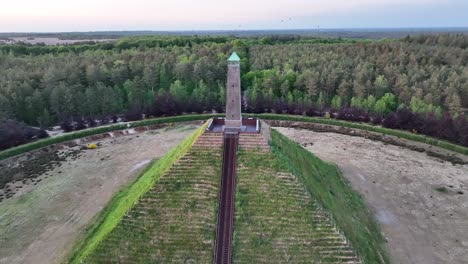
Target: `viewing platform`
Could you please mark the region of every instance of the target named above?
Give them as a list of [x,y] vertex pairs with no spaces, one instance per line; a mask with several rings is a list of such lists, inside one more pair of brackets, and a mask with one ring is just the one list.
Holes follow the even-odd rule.
[[[260,120],[256,118],[242,118],[242,124],[240,128],[240,133],[260,133]],[[206,132],[211,133],[222,133],[225,129],[225,118],[213,118],[208,125]]]

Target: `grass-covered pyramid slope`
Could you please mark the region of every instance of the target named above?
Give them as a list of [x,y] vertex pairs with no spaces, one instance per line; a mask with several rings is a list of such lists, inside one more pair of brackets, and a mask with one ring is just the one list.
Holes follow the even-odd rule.
[[360,263],[356,253],[344,237],[335,226],[332,220],[310,195],[303,185],[288,170],[287,163],[270,153],[248,150],[239,152],[238,165],[236,201],[235,234],[233,259],[234,263]]
[[71,259],[75,263],[208,263],[212,261],[212,250],[214,245],[217,202],[219,187],[219,178],[221,167],[221,149],[210,149],[192,148],[193,142],[203,133],[205,126],[203,127],[158,161],[133,184],[126,189],[113,200],[84,240],[80,242]]
[[[361,199],[343,178],[335,166],[321,161],[312,154],[272,129],[272,152],[266,152],[259,149],[241,149],[238,153],[233,252],[233,263],[388,263],[379,228]],[[115,197],[97,218],[82,240],[78,242],[70,258],[72,263],[212,263],[216,226],[216,212],[218,204],[219,180],[221,173],[221,148],[217,145],[208,147],[202,144],[193,144],[203,133],[207,124],[151,166],[132,184],[119,193]],[[210,137],[203,135],[202,142]]]
[[[350,185],[341,174],[336,165],[327,163],[322,161],[298,144],[290,140],[272,128],[271,133],[271,140],[274,156],[286,164],[288,171],[292,172],[302,184],[308,194],[329,212],[337,226],[342,231],[351,244],[363,263],[390,263],[385,248],[385,243],[379,227],[371,213],[365,205],[361,197],[352,189]],[[316,217],[310,217],[307,212],[304,212],[297,217],[307,218],[311,221],[316,221]],[[314,210],[314,203],[309,203],[306,207]],[[317,241],[322,241],[328,236],[325,235]],[[311,245],[318,245],[315,241]]]

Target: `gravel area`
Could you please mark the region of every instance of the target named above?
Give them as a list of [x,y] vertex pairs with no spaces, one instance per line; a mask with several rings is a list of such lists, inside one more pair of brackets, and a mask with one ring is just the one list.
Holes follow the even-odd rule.
[[[139,133],[130,133],[116,137],[109,137],[97,140],[98,148],[81,150],[75,154],[81,146],[92,142],[82,142],[81,145],[70,147],[63,146],[53,167],[48,165],[44,171],[41,166],[40,174],[34,177],[34,182],[27,177],[23,186],[11,197],[0,202],[0,263],[61,263],[75,241],[88,223],[106,204],[118,190],[135,179],[141,169],[150,161],[161,157],[171,148],[175,146],[195,130],[197,126],[191,125],[176,125],[171,127]],[[33,153],[27,153],[22,156],[12,158],[2,161],[6,165],[16,166],[20,161],[24,166],[30,160],[36,160]],[[58,155],[55,151],[49,155]]]

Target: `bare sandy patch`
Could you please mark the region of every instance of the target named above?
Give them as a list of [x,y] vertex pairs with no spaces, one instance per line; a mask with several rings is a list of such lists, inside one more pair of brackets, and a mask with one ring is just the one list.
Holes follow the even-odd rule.
[[[100,140],[98,149],[90,150],[82,150],[78,156],[61,161],[59,165],[37,177],[35,184],[27,184],[12,197],[0,203],[0,263],[60,263],[71,248],[74,242],[90,220],[103,208],[117,190],[134,180],[139,170],[151,161],[164,155],[168,150],[176,145],[196,129],[194,125],[175,125],[177,126],[118,137],[110,137]],[[78,145],[69,149],[79,149]]]
[[468,258],[468,184],[468,165],[456,165],[428,155],[424,153],[363,138],[333,133],[319,133],[308,130],[287,128],[276,128],[282,133],[299,143],[323,160],[337,164],[343,174],[350,182],[353,188],[361,194],[382,226],[382,230],[388,242],[388,249],[393,263],[413,264],[465,263]]

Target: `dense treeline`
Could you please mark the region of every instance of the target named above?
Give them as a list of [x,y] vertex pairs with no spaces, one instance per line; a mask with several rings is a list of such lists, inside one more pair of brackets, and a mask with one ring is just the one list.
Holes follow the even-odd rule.
[[451,47],[455,47],[464,49],[468,48],[468,35],[459,33],[457,34],[447,34],[431,35],[423,34],[416,36],[412,37],[408,36],[403,40],[410,43],[416,43],[428,45],[433,45]]
[[344,39],[322,39],[283,35],[236,39],[232,37],[196,37],[170,36],[125,38],[116,42],[91,45],[45,46],[6,45],[0,46],[0,118],[7,117],[36,126],[44,127],[60,123],[67,130],[94,125],[94,119],[116,119],[120,115],[129,120],[141,119],[142,114],[155,116],[180,114],[186,112],[222,112],[225,100],[226,59],[233,50],[241,56],[242,82],[246,112],[286,112],[298,114],[325,113],[324,109],[359,109],[372,117],[375,123],[398,109],[407,108],[425,120],[430,114],[437,120],[443,120],[447,115],[454,123],[460,115],[464,121],[463,109],[468,107],[468,49],[463,48],[463,35],[442,35],[405,38],[401,41],[360,42]]
[[[17,56],[24,55],[37,55],[67,53],[81,53],[86,51],[109,50],[120,52],[120,51],[134,48],[139,50],[157,47],[172,47],[177,46],[181,47],[186,46],[192,47],[194,45],[206,43],[230,43],[237,39],[233,37],[223,36],[193,36],[189,37],[185,36],[163,35],[158,37],[150,36],[130,37],[122,38],[113,42],[96,42],[92,41],[63,45],[46,45],[42,43],[36,44],[32,44],[20,42],[12,45],[0,45],[0,51],[6,54],[10,53]],[[331,44],[348,43],[356,43],[359,41],[353,39],[331,38],[302,37],[298,35],[265,35],[260,37],[243,38],[242,41],[246,45],[263,44],[267,44],[271,45],[275,44],[296,43]],[[365,40],[360,40],[360,42],[369,42]]]
[[226,43],[229,39],[226,37],[188,37],[170,36],[150,37],[146,37],[123,38],[114,42],[110,42],[86,44],[79,43],[79,44],[60,45],[56,46],[36,45],[24,43],[20,43],[12,45],[0,45],[0,51],[4,53],[11,53],[17,56],[24,55],[41,55],[48,54],[71,53],[81,53],[86,51],[111,50],[118,52],[126,49],[137,48],[141,49],[144,48],[163,47],[182,46],[205,43],[206,42],[213,43]]
[[251,98],[258,92],[290,102],[313,102],[317,105],[326,106],[336,102],[335,106],[346,103],[384,114],[392,109],[382,109],[378,102],[387,92],[396,95],[395,103],[410,105],[415,112],[432,112],[439,106],[443,108],[437,111],[448,110],[455,114],[460,114],[463,107],[468,107],[468,49],[426,46],[418,44],[407,44],[403,42],[380,42],[378,43],[349,45],[291,45],[255,46],[250,49],[250,71],[243,76],[244,85],[249,86],[248,93]]
[[182,47],[154,48],[142,51],[134,49],[125,50],[121,52],[109,51],[88,51],[78,54],[67,53],[54,55],[28,56],[0,55],[0,66],[2,74],[0,78],[0,111],[6,115],[33,125],[46,126],[67,120],[85,119],[113,115],[132,111],[140,113],[152,110],[157,111],[187,111],[186,107],[196,100],[203,108],[224,100],[224,88],[226,64],[225,56],[234,45],[210,43],[206,44]]

